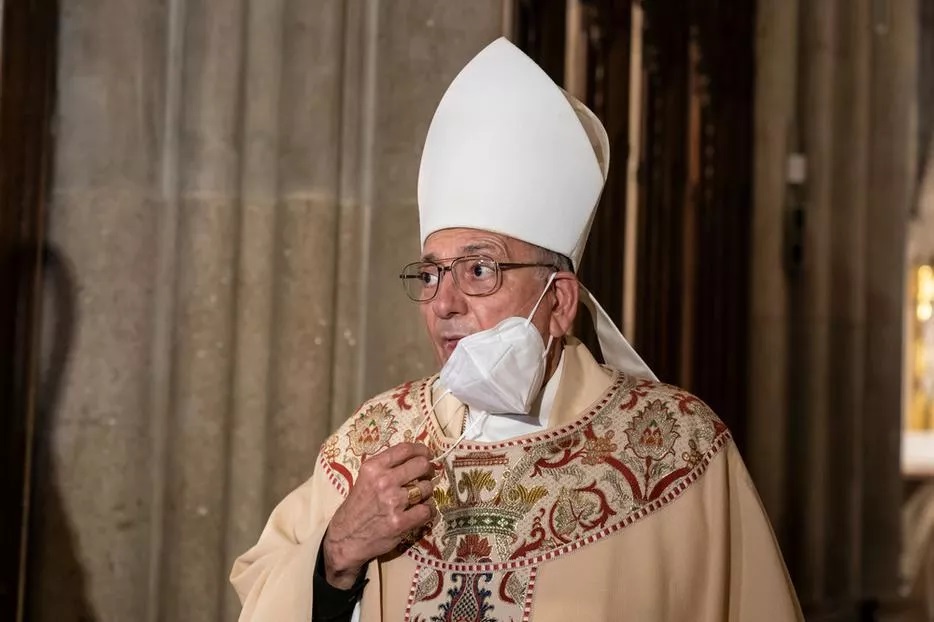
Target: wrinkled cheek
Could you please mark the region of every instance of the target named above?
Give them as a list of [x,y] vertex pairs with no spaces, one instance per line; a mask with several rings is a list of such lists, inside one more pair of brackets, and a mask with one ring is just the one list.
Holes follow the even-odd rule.
[[426,333],[430,342],[436,358],[440,364],[444,363],[447,357],[445,353],[442,340],[435,335],[435,329],[432,324],[426,321]]

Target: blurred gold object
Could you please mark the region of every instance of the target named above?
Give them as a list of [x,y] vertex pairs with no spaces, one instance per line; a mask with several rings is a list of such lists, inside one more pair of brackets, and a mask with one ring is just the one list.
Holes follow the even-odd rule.
[[422,500],[422,494],[420,488],[414,483],[410,483],[405,487],[408,496],[407,500],[410,507],[418,503]]
[[911,392],[909,401],[906,425],[908,430],[919,431],[934,431],[934,265],[922,265],[913,270],[912,301],[914,309],[913,322],[910,333],[909,351]]

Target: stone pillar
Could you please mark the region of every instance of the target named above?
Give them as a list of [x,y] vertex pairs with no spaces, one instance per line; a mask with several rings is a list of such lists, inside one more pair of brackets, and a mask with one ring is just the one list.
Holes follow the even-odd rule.
[[403,297],[396,278],[400,265],[418,255],[416,181],[418,158],[432,112],[444,89],[465,61],[503,31],[503,0],[477,2],[346,0],[171,0],[167,3],[69,0],[63,3],[56,173],[50,237],[72,263],[79,288],[77,337],[56,421],[44,432],[51,445],[55,470],[42,479],[43,518],[37,523],[31,598],[34,620],[235,620],[240,609],[226,579],[232,559],[254,543],[273,504],[311,473],[319,443],[367,395],[434,370],[417,309]]
[[[892,598],[896,589],[901,493],[898,434],[901,411],[901,330],[906,218],[913,179],[912,105],[917,92],[912,80],[916,66],[915,2],[887,3],[888,11],[876,12],[872,1],[813,0],[800,5],[797,18],[785,12],[786,4],[762,0],[759,8],[755,206],[753,234],[750,423],[750,466],[777,531],[808,620],[852,619],[865,603]],[[807,158],[807,180],[799,189],[783,182],[787,157],[799,149]],[[802,230],[800,262],[787,262],[797,221]]]
[[825,573],[824,592],[837,609],[854,611],[863,597],[860,588],[862,556],[861,508],[864,484],[860,476],[863,439],[862,411],[864,400],[863,376],[866,363],[866,227],[870,153],[871,71],[872,45],[871,2],[859,2],[838,4],[837,44],[834,49],[838,62],[831,105],[833,112],[834,156],[830,173],[833,179],[830,246],[828,256],[830,275],[829,294],[828,376],[826,414],[827,431],[822,450],[826,487],[827,520],[824,525]]
[[[237,233],[238,243],[236,295],[233,338],[239,350],[249,355],[237,357],[233,366],[228,435],[230,455],[225,520],[224,567],[229,568],[233,561],[255,537],[266,519],[264,511],[269,504],[268,485],[268,463],[272,454],[268,417],[272,402],[271,390],[275,373],[281,369],[274,359],[278,350],[274,338],[276,322],[276,289],[280,271],[277,267],[279,196],[280,111],[284,94],[283,75],[285,16],[285,0],[269,0],[251,5],[244,22],[245,36],[242,85],[246,96],[242,104],[241,159],[238,191],[241,203]],[[236,596],[226,592],[223,620],[235,619],[239,604]]]
[[831,516],[826,497],[831,483],[817,474],[825,470],[828,456],[829,420],[832,388],[830,384],[830,307],[832,221],[835,147],[834,142],[834,83],[839,67],[836,55],[838,17],[837,0],[810,0],[801,4],[799,42],[801,52],[797,124],[801,138],[799,147],[807,158],[807,177],[801,215],[804,225],[800,265],[791,271],[789,304],[790,308],[789,406],[792,413],[790,453],[793,490],[792,504],[797,510],[792,525],[792,563],[797,571],[799,597],[806,606],[820,601],[826,590],[826,531],[830,523],[814,518]]
[[886,3],[887,10],[875,15],[871,84],[872,100],[866,229],[866,356],[864,382],[862,463],[861,478],[865,482],[862,503],[862,589],[868,597],[885,600],[895,597],[898,585],[897,572],[900,553],[902,486],[899,460],[901,439],[904,288],[908,215],[916,181],[916,122],[918,43],[918,0],[903,0]]
[[786,169],[788,155],[798,148],[793,142],[797,85],[798,0],[759,0],[757,19],[755,106],[754,204],[751,220],[750,295],[749,410],[747,463],[780,542],[787,543],[791,517],[788,502],[790,452],[788,396],[788,286],[784,267],[785,235],[787,220]]
[[[151,465],[166,470],[163,503],[161,546],[153,555],[160,560],[159,619],[215,620],[223,586],[224,559],[217,554],[224,549],[227,474],[229,391],[235,362],[241,355],[234,333],[240,200],[240,161],[239,120],[241,116],[243,24],[245,7],[240,0],[219,0],[215,3],[197,0],[186,3],[181,55],[184,64],[167,68],[181,71],[179,128],[165,127],[166,132],[178,132],[178,153],[170,155],[168,166],[178,167],[169,174],[179,182],[163,197],[168,207],[178,209],[175,236],[175,278],[155,287],[175,287],[172,339],[168,410],[150,415],[165,422],[165,464]],[[215,595],[212,603],[204,603],[205,595]]]

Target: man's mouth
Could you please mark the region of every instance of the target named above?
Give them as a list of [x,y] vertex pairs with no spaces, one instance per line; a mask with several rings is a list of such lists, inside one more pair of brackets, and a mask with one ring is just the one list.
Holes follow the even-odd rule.
[[454,350],[459,342],[463,337],[463,335],[451,335],[447,336],[442,336],[442,342],[443,348],[446,354],[450,355]]

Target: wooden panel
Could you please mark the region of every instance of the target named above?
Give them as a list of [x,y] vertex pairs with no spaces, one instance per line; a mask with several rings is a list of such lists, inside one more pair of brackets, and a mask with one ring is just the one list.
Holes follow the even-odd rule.
[[[657,0],[644,3],[645,18],[639,212],[636,257],[636,300],[634,345],[662,380],[687,387],[709,403],[731,427],[741,447],[745,435],[748,299],[748,241],[751,211],[754,0],[731,3],[715,0]],[[604,122],[610,137],[613,165],[578,274],[618,323],[622,319],[628,137],[631,7],[629,0],[582,0],[583,31],[587,33],[586,102]],[[560,83],[564,66],[554,50],[564,50],[565,2],[518,2],[517,42]],[[586,321],[575,330],[596,353],[596,340]]]
[[[588,1],[585,5],[585,32],[590,33],[588,41],[587,104],[603,122],[609,138],[611,158],[611,164],[601,201],[596,213],[588,243],[579,268],[580,277],[619,327],[622,323],[623,303],[623,284],[625,249],[625,233],[627,174],[626,161],[629,148],[629,93],[631,34],[631,4],[629,0]],[[584,342],[599,359],[599,348],[596,337],[589,324],[584,322],[578,332]]]
[[516,7],[515,34],[512,41],[531,58],[536,61],[557,84],[562,84],[564,79],[566,27],[566,0],[517,0]]
[[752,212],[753,96],[755,3],[751,0],[732,3],[697,0],[696,30],[700,51],[698,70],[705,85],[700,152],[702,167],[697,194],[696,247],[698,252],[695,271],[690,277],[696,282],[697,302],[693,316],[693,360],[690,388],[708,402],[730,427],[740,447],[744,446],[747,377],[749,258],[750,221]]
[[682,327],[681,298],[684,287],[683,228],[687,178],[688,65],[689,15],[681,2],[646,3],[645,59],[644,142],[642,152],[637,268],[636,343],[643,357],[663,381],[685,384],[680,376]]
[[[919,47],[918,80],[919,99],[917,108],[919,137],[918,148],[918,183],[920,184],[926,172],[929,160],[934,152],[934,2],[922,0],[919,4]],[[917,212],[919,206],[917,201],[912,201],[910,208],[913,214]]]
[[688,3],[664,1],[646,3],[646,92],[637,283],[637,343],[640,351],[662,380],[682,385],[705,399],[732,429],[739,444],[743,446],[747,351],[749,220],[751,213],[753,44],[754,2],[730,3],[700,0]]
[[[609,138],[612,163],[600,205],[597,210],[586,250],[577,269],[580,279],[595,295],[618,325],[622,322],[623,290],[624,230],[626,203],[626,159],[628,144],[631,6],[631,0],[582,0],[580,34],[585,39],[586,59],[584,103],[593,110],[605,125]],[[517,4],[516,43],[559,84],[563,84],[566,52],[567,13],[565,0],[544,0],[540,2],[521,1]],[[598,360],[602,359],[594,330],[585,313],[580,313],[574,331],[591,350]]]
[[0,514],[0,620],[16,620],[21,613],[19,606],[23,585],[27,512],[29,462],[36,379],[36,339],[41,252],[47,172],[50,160],[49,120],[53,109],[58,7],[52,0],[0,3],[2,34],[0,54],[0,224],[0,501],[5,509]]

